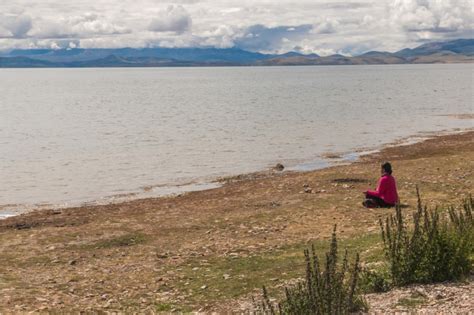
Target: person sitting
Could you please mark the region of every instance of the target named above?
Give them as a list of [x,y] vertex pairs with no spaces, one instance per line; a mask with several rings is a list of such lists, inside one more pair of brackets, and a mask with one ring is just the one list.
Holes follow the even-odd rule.
[[382,164],[381,169],[382,174],[378,182],[377,188],[375,191],[371,190],[367,190],[365,193],[365,200],[363,203],[364,206],[368,208],[388,208],[396,205],[398,201],[398,196],[396,184],[395,179],[392,175],[392,168],[390,162],[385,162],[387,163]]

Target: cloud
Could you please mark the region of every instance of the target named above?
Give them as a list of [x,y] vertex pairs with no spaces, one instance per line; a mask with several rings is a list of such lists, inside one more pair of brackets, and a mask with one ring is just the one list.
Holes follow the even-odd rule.
[[208,30],[204,32],[200,35],[200,46],[209,46],[219,48],[229,48],[235,45],[234,41],[235,37],[239,36],[241,34],[241,30],[236,27],[225,25],[219,25]]
[[15,38],[21,38],[25,37],[32,27],[32,20],[30,16],[22,14],[0,14],[0,38],[6,38],[10,37]]
[[258,24],[257,25],[253,25],[247,28],[243,31],[242,35],[234,40],[236,46],[245,50],[258,51],[271,51],[278,50],[282,45],[291,42],[297,41],[308,34],[314,26],[307,24],[296,26],[288,26],[268,27]]
[[100,35],[110,35],[125,34],[130,32],[130,29],[121,25],[113,23],[103,17],[93,13],[85,13],[78,16],[72,16],[67,18],[51,19],[43,19],[39,20],[36,26],[31,32],[31,36],[35,38],[81,38]]
[[123,0],[118,2],[113,0],[87,0],[75,1],[53,0],[18,0],[0,2],[0,49],[24,48],[69,47],[71,42],[73,46],[86,48],[151,47],[161,46],[174,47],[233,47],[262,52],[285,52],[291,50],[324,54],[339,53],[356,54],[369,50],[395,51],[405,47],[414,47],[425,41],[467,37],[472,38],[474,33],[474,14],[471,0],[392,0],[388,1],[372,0],[281,0],[275,1],[263,0]]
[[166,8],[168,9],[159,12],[157,16],[152,19],[149,25],[148,30],[155,32],[172,32],[177,34],[181,34],[191,29],[192,21],[190,14],[180,5],[171,5]]
[[474,21],[473,4],[471,0],[447,0],[439,1],[417,0],[395,0],[390,7],[390,16],[393,24],[398,26],[409,32],[430,32],[434,33],[455,32],[462,32],[466,30],[474,31]]
[[323,3],[319,5],[323,8],[331,9],[346,10],[353,10],[357,9],[370,7],[371,4],[366,2],[326,2],[328,3]]
[[315,25],[312,31],[312,33],[319,34],[328,34],[335,33],[337,29],[340,24],[338,20],[333,18],[325,18],[324,20],[320,22]]

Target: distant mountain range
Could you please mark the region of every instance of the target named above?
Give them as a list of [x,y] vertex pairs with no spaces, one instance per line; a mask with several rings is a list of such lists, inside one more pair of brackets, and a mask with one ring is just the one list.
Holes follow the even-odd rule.
[[65,49],[61,50],[45,49],[14,50],[6,52],[0,52],[0,68],[56,67],[143,67],[216,66],[263,66],[286,65],[348,65],[371,64],[402,64],[425,63],[469,63],[474,62],[474,39],[460,39],[449,41],[428,43],[412,49],[407,48],[393,53],[385,52],[371,51],[358,56],[350,57],[339,55],[334,55],[322,57],[315,54],[306,55],[296,52],[290,52],[280,55],[251,52],[235,48],[224,49],[212,48],[149,48],[137,49],[133,48],[111,49]]

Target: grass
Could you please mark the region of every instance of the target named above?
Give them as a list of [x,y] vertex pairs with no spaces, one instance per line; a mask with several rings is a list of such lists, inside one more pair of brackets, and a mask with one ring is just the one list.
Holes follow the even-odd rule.
[[[281,293],[277,286],[304,275],[306,266],[303,252],[308,247],[308,243],[298,243],[290,245],[256,256],[250,255],[246,256],[214,257],[207,260],[197,259],[189,260],[176,268],[182,276],[174,285],[178,290],[187,294],[186,303],[193,305],[201,305],[213,302],[226,300],[230,298],[238,298],[259,290],[264,285],[268,286],[270,295],[277,296]],[[347,248],[350,253],[360,252],[363,261],[374,262],[383,259],[381,240],[379,234],[369,234],[354,238],[340,240],[339,244],[342,256],[343,249]],[[313,242],[316,254],[321,255],[329,249],[329,243],[326,239]],[[353,255],[349,259],[354,260]]]
[[321,260],[316,253],[314,245],[304,251],[306,267],[306,278],[296,284],[285,286],[285,297],[277,304],[270,300],[268,293],[265,286],[263,286],[263,299],[261,303],[257,303],[257,309],[263,313],[276,314],[302,314],[306,313],[317,314],[347,314],[351,312],[366,310],[367,306],[360,294],[358,284],[360,268],[359,254],[357,254],[352,269],[348,260],[348,252],[346,249],[341,263],[338,248],[336,232],[336,226],[334,226],[331,242],[328,250]]
[[425,296],[417,292],[413,292],[409,297],[400,298],[397,303],[398,306],[400,306],[408,308],[415,308],[425,303],[426,303],[427,299]]
[[173,305],[166,303],[160,303],[155,306],[155,311],[159,312],[172,311],[175,307]]
[[148,240],[147,236],[145,234],[138,232],[131,233],[127,233],[127,234],[102,240],[97,241],[93,243],[81,245],[78,247],[81,249],[106,249],[118,247],[125,247],[132,246],[144,243]]

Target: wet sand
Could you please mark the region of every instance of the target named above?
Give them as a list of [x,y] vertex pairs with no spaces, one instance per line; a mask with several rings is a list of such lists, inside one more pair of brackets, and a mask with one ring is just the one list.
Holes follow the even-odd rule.
[[[340,239],[349,241],[358,237],[378,233],[378,220],[393,211],[389,209],[366,209],[361,206],[362,191],[375,186],[379,175],[380,162],[392,161],[402,203],[407,214],[415,208],[415,186],[419,185],[424,202],[431,206],[458,204],[462,198],[473,192],[474,174],[474,131],[437,137],[419,143],[386,148],[379,152],[365,156],[353,163],[309,172],[285,172],[271,171],[226,178],[222,187],[204,191],[186,193],[179,196],[139,200],[117,204],[36,211],[0,221],[0,310],[10,311],[57,310],[165,310],[190,310],[217,311],[240,310],[243,302],[263,284],[277,287],[293,276],[292,259],[307,242],[328,239],[333,225],[337,223]],[[271,255],[281,257],[279,261],[265,264]]]

